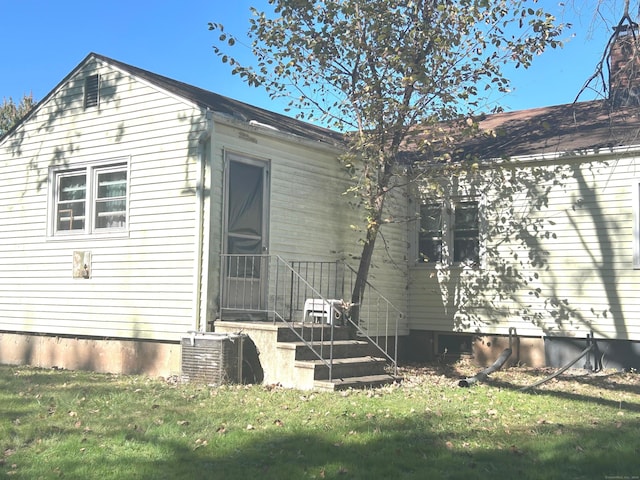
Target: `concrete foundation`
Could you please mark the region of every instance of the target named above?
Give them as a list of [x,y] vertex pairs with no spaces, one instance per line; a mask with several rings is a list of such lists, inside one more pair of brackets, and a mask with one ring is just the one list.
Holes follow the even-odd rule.
[[179,343],[160,342],[131,339],[106,339],[69,337],[0,332],[0,363],[11,365],[27,365],[44,368],[57,368],[124,374],[140,374],[166,377],[180,374],[181,366],[181,347]]
[[[507,361],[505,366],[514,365],[518,365],[537,368],[546,366],[544,340],[539,337],[524,337],[514,336],[512,342],[512,354]],[[485,336],[474,336],[473,347],[473,356],[476,363],[481,366],[488,366],[494,363],[502,352],[509,347],[509,336],[504,336],[489,335]]]
[[[406,341],[406,350],[402,356],[411,362],[454,361],[463,357],[471,357],[475,363],[481,366],[490,366],[509,345],[509,336],[487,335],[480,335],[446,332],[422,331],[411,331]],[[507,364],[518,364],[533,367],[545,367],[545,347],[543,339],[536,337],[514,337],[513,353]]]
[[[599,369],[632,370],[636,371],[640,370],[640,341],[600,339],[596,338],[594,350],[575,364],[575,368]],[[588,345],[586,338],[563,338],[547,337],[545,341],[545,347],[546,365],[554,367],[561,366],[576,358]]]
[[[403,358],[413,362],[454,361],[463,357],[469,357],[479,366],[488,366],[494,363],[500,355],[509,345],[509,337],[505,335],[481,335],[466,333],[426,331],[412,331],[405,341],[406,349],[403,353]],[[587,345],[587,338],[555,337],[536,337],[514,336],[512,340],[512,354],[505,365],[518,365],[537,368],[542,367],[560,368],[575,358]],[[576,363],[575,368],[634,370],[640,370],[640,341],[601,339],[595,338],[597,349],[582,361]]]
[[[20,365],[125,374],[140,374],[165,377],[181,374],[181,343],[162,342],[132,339],[109,339],[39,335],[26,333],[0,332],[0,364]],[[437,360],[453,361],[464,356],[471,357],[478,366],[487,366],[492,364],[509,344],[509,336],[460,334],[450,332],[412,331],[399,344],[399,354],[403,362],[429,362]],[[290,361],[284,359],[282,350],[277,348],[278,328],[270,322],[239,322],[217,321],[214,328],[217,333],[247,333],[252,341],[246,344],[253,349],[252,355],[246,357],[255,359],[251,371],[243,372],[247,383],[277,383],[279,379],[292,377],[295,372],[289,372],[293,367]],[[558,367],[563,365],[569,357],[573,357],[586,345],[584,339],[525,337],[513,337],[513,353],[506,365],[517,364],[532,367]],[[599,348],[597,357],[603,368],[640,369],[640,342],[597,340]],[[591,363],[596,367],[596,358],[592,357]]]
[[412,330],[405,340],[405,349],[402,356],[404,361],[419,363],[431,362],[435,360],[436,355],[435,344],[435,332],[418,330]]
[[[282,353],[277,347],[279,327],[270,322],[220,321],[214,322],[214,330],[216,333],[229,334],[246,334],[255,346],[257,353],[257,362],[256,367],[261,369],[262,377],[262,382],[266,384],[274,384],[280,382],[284,378],[293,378],[294,365],[292,361],[282,358]],[[290,387],[295,385],[284,385]]]

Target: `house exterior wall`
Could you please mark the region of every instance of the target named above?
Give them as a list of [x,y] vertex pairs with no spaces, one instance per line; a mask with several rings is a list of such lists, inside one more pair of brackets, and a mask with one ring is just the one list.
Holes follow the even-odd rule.
[[[0,362],[167,375],[179,373],[179,339],[192,329],[211,329],[219,308],[220,266],[224,209],[224,171],[225,151],[270,161],[270,253],[286,260],[329,261],[343,259],[356,268],[360,234],[350,227],[361,223],[360,216],[344,194],[349,181],[337,160],[337,149],[202,110],[193,103],[100,59],[90,57],[74,70],[0,145]],[[54,232],[56,172],[113,160],[127,163],[127,230],[102,234]],[[405,227],[391,224],[375,257],[369,280],[401,310],[406,311]],[[85,77],[99,75],[99,106],[83,108]],[[74,278],[74,258],[88,262],[88,278]],[[402,318],[398,334],[407,334],[406,322]],[[398,196],[396,207],[404,211],[404,196]]]
[[[175,341],[193,325],[194,311],[193,295],[194,285],[196,218],[195,194],[198,158],[198,137],[206,127],[206,121],[199,109],[119,70],[93,59],[72,73],[21,126],[0,144],[0,301],[0,330],[7,332]],[[50,168],[71,168],[84,162],[126,159],[129,167],[127,232],[106,235],[51,235],[52,202]],[[97,108],[83,109],[83,82],[87,75],[100,74],[100,102]],[[74,279],[72,275],[73,254],[77,251],[90,252],[90,278]]]
[[[361,246],[358,241],[362,234],[351,227],[362,223],[361,215],[350,203],[350,198],[344,194],[349,184],[346,172],[337,160],[338,150],[299,139],[290,139],[285,143],[280,135],[268,129],[216,122],[212,156],[213,165],[212,204],[212,238],[215,244],[211,245],[212,261],[220,250],[219,240],[223,222],[222,198],[223,182],[223,165],[226,151],[236,155],[265,160],[270,163],[269,254],[279,256],[286,261],[335,261],[342,258],[355,269]],[[406,233],[404,224],[386,225],[386,243],[379,241],[369,281],[402,311],[406,311]],[[399,196],[392,201],[391,210],[406,211],[405,196]],[[398,332],[401,336],[407,333],[406,322],[402,319]],[[209,269],[213,275],[219,275],[219,264]],[[217,298],[217,291],[210,289],[210,299]],[[210,285],[218,285],[218,279],[210,277]],[[371,329],[370,334],[383,334]]]
[[[483,250],[479,266],[443,266],[412,263],[409,274],[409,298],[410,328],[416,331],[459,332],[507,335],[510,328],[515,328],[519,335],[535,337],[550,336],[584,337],[592,332],[597,339],[640,340],[640,299],[637,294],[640,283],[640,270],[634,267],[634,242],[638,242],[638,226],[633,222],[638,210],[638,180],[640,176],[640,159],[632,153],[614,152],[548,159],[519,159],[460,177],[464,188],[479,192],[482,198],[481,243]],[[409,233],[415,246],[416,231]]]

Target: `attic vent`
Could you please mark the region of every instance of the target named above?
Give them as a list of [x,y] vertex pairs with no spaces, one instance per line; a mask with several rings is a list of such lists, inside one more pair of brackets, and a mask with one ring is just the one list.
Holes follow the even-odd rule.
[[96,74],[85,78],[84,89],[84,107],[85,109],[98,106],[99,98],[99,76]]

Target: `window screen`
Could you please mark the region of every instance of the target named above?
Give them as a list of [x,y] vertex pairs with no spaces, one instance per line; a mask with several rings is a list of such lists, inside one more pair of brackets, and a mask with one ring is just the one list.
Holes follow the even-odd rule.
[[52,181],[55,188],[52,197],[54,204],[53,234],[92,233],[100,231],[117,229],[121,230],[127,228],[127,210],[128,170],[126,162],[115,164],[94,164],[71,170],[59,170],[52,173]]

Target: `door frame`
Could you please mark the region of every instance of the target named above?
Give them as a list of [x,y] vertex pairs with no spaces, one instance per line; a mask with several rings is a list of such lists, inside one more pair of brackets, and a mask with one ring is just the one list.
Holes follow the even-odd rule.
[[[269,252],[270,202],[270,182],[271,160],[235,151],[223,150],[223,184],[222,207],[222,230],[221,251],[223,255],[228,254],[229,216],[229,193],[230,169],[232,162],[241,163],[262,168],[263,178],[261,241],[261,254],[266,256]],[[268,283],[269,279],[268,262],[262,261],[260,267],[259,288],[259,306],[252,312],[243,312],[238,309],[226,307],[225,295],[230,294],[227,290],[229,285],[228,278],[227,266],[222,256],[220,265],[221,281],[220,315],[222,318],[222,310],[232,311],[236,317],[240,316],[253,320],[256,316],[263,320],[265,315],[259,312],[267,313]]]

